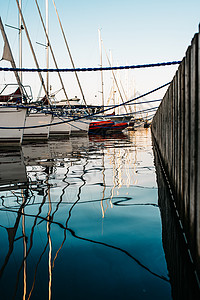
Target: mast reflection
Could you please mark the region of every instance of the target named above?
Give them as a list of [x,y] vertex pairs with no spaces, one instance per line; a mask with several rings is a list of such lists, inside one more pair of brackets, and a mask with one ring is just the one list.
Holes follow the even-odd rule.
[[[79,267],[76,263],[76,259],[71,263],[70,258],[73,252],[80,251],[83,242],[83,250],[98,246],[100,251],[113,250],[114,254],[118,253],[122,260],[127,259],[129,264],[135,266],[150,276],[168,284],[168,276],[153,267],[150,262],[145,261],[135,249],[129,248],[128,244],[120,244],[120,240],[106,240],[108,232],[113,230],[110,221],[113,211],[120,211],[132,208],[150,207],[157,212],[158,207],[154,201],[135,201],[135,194],[143,188],[153,190],[153,188],[136,185],[139,174],[138,170],[143,172],[149,169],[137,161],[136,147],[134,139],[124,135],[120,138],[116,136],[88,138],[72,138],[60,141],[50,141],[45,144],[32,144],[23,145],[19,152],[16,169],[21,165],[20,178],[12,179],[13,184],[4,177],[0,189],[0,197],[1,201],[0,212],[2,216],[1,229],[8,232],[9,247],[4,256],[4,260],[0,271],[0,275],[9,274],[11,256],[17,255],[17,263],[13,270],[9,282],[10,290],[5,291],[12,294],[14,299],[36,299],[39,292],[44,299],[54,299],[58,283],[58,277],[61,281],[64,275],[73,278],[74,270]],[[5,213],[15,217],[14,226],[8,226],[4,223]],[[101,233],[101,225],[103,218],[106,231]],[[14,158],[12,153],[10,160],[12,164]],[[117,213],[114,218],[118,219]]]

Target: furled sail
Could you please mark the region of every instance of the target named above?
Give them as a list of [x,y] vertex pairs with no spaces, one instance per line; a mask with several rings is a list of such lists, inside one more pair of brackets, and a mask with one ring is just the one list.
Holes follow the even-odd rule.
[[10,63],[14,62],[14,61],[11,51],[6,35],[4,29],[1,18],[0,19],[0,27],[3,39],[4,39],[4,46],[3,55],[1,60],[6,60],[12,62]]
[[[11,51],[7,37],[5,32],[1,18],[0,16],[0,28],[2,35],[2,36],[4,40],[4,46],[3,55],[1,60],[6,60],[11,62],[12,68],[16,69],[16,65]],[[19,76],[17,72],[18,71],[14,71],[15,76],[18,84],[21,90],[21,84]]]

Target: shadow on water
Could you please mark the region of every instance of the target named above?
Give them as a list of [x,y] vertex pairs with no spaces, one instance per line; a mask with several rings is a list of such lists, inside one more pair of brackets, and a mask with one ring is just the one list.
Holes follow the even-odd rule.
[[149,299],[171,299],[171,289],[161,241],[161,227],[153,164],[153,157],[148,130],[125,135],[104,137],[100,136],[72,138],[66,140],[50,141],[45,144],[28,144],[17,150],[1,151],[0,156],[0,246],[2,250],[0,254],[0,299],[88,299],[134,299],[138,300]]
[[170,193],[165,176],[161,166],[162,165],[157,151],[155,146],[154,151],[155,163],[158,187],[158,203],[160,207],[162,224],[162,238],[169,274],[172,291],[172,296],[174,300],[184,299],[185,300],[193,299],[194,300],[200,299],[200,288],[195,268],[190,258],[190,256],[184,236],[184,233],[181,228]]

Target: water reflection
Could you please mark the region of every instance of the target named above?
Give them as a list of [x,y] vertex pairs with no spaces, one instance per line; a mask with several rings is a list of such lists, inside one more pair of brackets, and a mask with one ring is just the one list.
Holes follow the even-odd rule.
[[[0,254],[0,277],[1,299],[59,299],[63,298],[76,299],[134,299],[152,299],[171,299],[171,291],[161,239],[161,223],[158,205],[150,133],[147,129],[139,132],[132,132],[127,135],[103,137],[81,137],[58,141],[50,141],[45,144],[32,144],[23,145],[18,154],[4,152],[0,153],[2,170],[6,170],[9,162],[19,171],[7,173],[1,172],[0,207],[0,246],[2,250]],[[7,155],[7,160],[2,159]]]
[[12,185],[12,190],[20,188],[20,184],[22,188],[28,183],[26,172],[26,168],[24,163],[23,156],[21,149],[17,148],[16,149],[6,148],[0,148],[0,191],[10,189],[10,185]]

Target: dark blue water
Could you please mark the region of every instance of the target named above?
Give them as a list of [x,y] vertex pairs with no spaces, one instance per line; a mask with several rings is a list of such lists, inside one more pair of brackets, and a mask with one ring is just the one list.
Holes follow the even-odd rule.
[[167,267],[162,242],[162,230],[160,210],[158,206],[158,194],[151,142],[151,137],[149,129],[144,129],[118,136],[106,137],[85,137],[71,138],[65,141],[51,141],[46,144],[32,145],[24,145],[18,150],[2,150],[0,156],[0,294],[0,299],[121,299],[172,299]]

